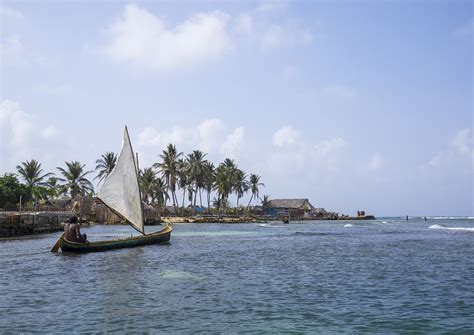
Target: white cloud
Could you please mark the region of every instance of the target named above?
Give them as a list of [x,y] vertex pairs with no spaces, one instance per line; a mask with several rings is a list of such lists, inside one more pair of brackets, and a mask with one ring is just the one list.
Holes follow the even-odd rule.
[[259,159],[267,161],[266,168],[266,172],[276,177],[306,178],[311,181],[318,176],[325,174],[329,177],[334,175],[334,171],[338,170],[345,157],[341,155],[347,144],[343,138],[337,137],[323,140],[313,143],[303,137],[303,133],[299,130],[295,129],[291,126],[283,126],[273,134],[272,139],[273,148],[267,151],[267,156],[261,156]]
[[251,11],[240,15],[236,21],[236,32],[245,33],[252,41],[257,43],[262,50],[272,50],[278,48],[289,47],[306,46],[312,43],[314,39],[313,32],[296,20],[287,16],[288,3],[284,1],[266,1]]
[[252,32],[253,26],[253,19],[252,15],[248,14],[242,14],[237,18],[236,23],[236,31],[240,33],[249,34]]
[[170,130],[157,131],[156,129],[151,127],[146,127],[138,136],[139,144],[147,146],[160,146],[164,147],[169,143],[181,144],[186,139],[196,134],[191,134],[185,129],[181,127],[174,127]]
[[346,141],[340,137],[337,137],[337,138],[326,140],[321,141],[314,146],[314,149],[316,153],[320,156],[327,156],[332,154],[337,151],[346,146]]
[[198,125],[197,130],[197,142],[199,143],[199,147],[206,151],[213,151],[220,146],[224,137],[225,137],[226,129],[224,123],[220,119],[215,118],[204,121]]
[[242,146],[242,142],[244,137],[244,127],[239,127],[234,129],[230,132],[222,120],[216,118],[212,118],[203,121],[195,127],[188,128],[178,127],[174,127],[170,130],[163,130],[159,131],[153,128],[145,128],[138,136],[138,144],[144,147],[158,147],[164,149],[169,142],[175,144],[180,151],[187,152],[196,149],[215,155],[235,156],[239,151]]
[[468,155],[472,154],[473,148],[473,137],[472,130],[467,128],[466,129],[460,130],[455,136],[451,144],[452,146],[459,154],[464,155]]
[[45,147],[51,144],[52,140],[57,137],[59,132],[53,124],[44,126],[40,120],[32,114],[24,112],[18,102],[6,99],[0,103],[0,132],[1,136],[0,155],[2,158],[2,165],[9,166],[15,166],[21,160],[30,159],[39,155],[43,158],[49,155],[45,151]]
[[274,0],[272,1],[265,1],[257,7],[256,12],[261,12],[265,13],[272,12],[280,12],[286,10],[288,7],[288,2],[286,1],[278,1]]
[[443,150],[434,155],[428,163],[429,166],[434,167],[438,167],[443,165],[452,163],[458,160],[468,158],[472,165],[474,159],[473,138],[472,130],[468,128],[458,131],[451,142],[446,149]]
[[121,15],[103,31],[106,38],[105,45],[99,49],[107,58],[115,62],[128,65],[137,70],[150,70],[165,72],[195,68],[204,65],[221,57],[242,43],[249,42],[264,50],[286,47],[304,46],[313,42],[313,33],[307,28],[288,18],[286,12],[287,4],[278,2],[266,2],[251,11],[238,14],[234,17],[221,11],[203,12],[194,14],[182,23],[173,26],[167,25],[164,19],[147,10],[135,4],[126,5]]
[[0,127],[2,130],[2,134],[7,143],[14,146],[21,146],[26,143],[32,131],[34,122],[33,117],[22,110],[17,102],[10,100],[4,100],[0,105]]
[[20,35],[15,34],[7,37],[0,45],[0,54],[2,59],[2,63],[7,65],[11,65],[18,66],[26,65],[28,62],[25,51],[25,48]]
[[239,127],[234,129],[234,130],[231,134],[227,136],[223,144],[222,143],[221,151],[226,157],[235,158],[238,152],[242,147],[242,143],[244,138],[244,129],[243,127]]
[[369,163],[369,168],[372,170],[376,171],[382,169],[385,165],[385,160],[381,154],[379,153],[375,153],[372,157]]
[[55,139],[57,137],[58,133],[58,132],[57,128],[53,125],[50,125],[41,131],[41,135],[44,139],[49,140]]
[[24,17],[23,13],[19,11],[12,8],[7,7],[2,5],[1,7],[0,5],[0,17],[10,18],[19,19],[23,19]]
[[299,138],[301,133],[290,125],[288,126],[284,126],[275,132],[272,137],[272,142],[274,146],[281,147],[288,145],[295,144]]
[[115,21],[106,31],[109,40],[103,51],[109,57],[116,62],[128,64],[135,68],[162,71],[167,71],[185,68],[189,68],[203,64],[220,57],[232,47],[231,40],[227,29],[228,15],[218,11],[195,14],[184,22],[174,27],[167,27],[164,21],[150,12],[134,4],[125,6],[122,16]]

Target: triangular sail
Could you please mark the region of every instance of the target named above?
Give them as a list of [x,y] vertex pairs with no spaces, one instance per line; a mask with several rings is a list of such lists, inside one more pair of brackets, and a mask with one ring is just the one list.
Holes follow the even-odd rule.
[[140,192],[138,181],[138,171],[127,128],[125,127],[123,138],[123,144],[121,152],[117,160],[115,167],[105,180],[97,196],[100,199],[110,208],[125,218],[127,222],[139,231],[144,234],[144,223]]

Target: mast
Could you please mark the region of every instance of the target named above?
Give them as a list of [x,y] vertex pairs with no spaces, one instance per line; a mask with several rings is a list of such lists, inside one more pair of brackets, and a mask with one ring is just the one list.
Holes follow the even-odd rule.
[[[143,207],[143,202],[140,188],[139,165],[138,152],[136,152],[136,163],[137,177],[139,194],[140,202],[140,207],[142,212],[143,224],[144,226],[145,222],[144,211]],[[145,233],[143,230],[143,235],[145,235]]]
[[144,228],[144,221],[143,206],[141,194],[139,179],[138,155],[138,153],[136,153],[136,158],[134,154],[133,156],[134,151],[131,142],[129,135],[127,126],[125,124],[125,130],[131,150],[132,153],[133,163],[134,161],[136,179],[140,204],[141,217],[141,221],[143,225],[143,229],[142,234],[145,235]]

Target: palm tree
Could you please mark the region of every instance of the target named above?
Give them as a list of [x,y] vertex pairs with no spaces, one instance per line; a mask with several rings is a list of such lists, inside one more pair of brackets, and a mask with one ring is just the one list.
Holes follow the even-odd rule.
[[143,170],[139,170],[139,174],[140,180],[139,178],[141,194],[142,199],[145,203],[150,204],[153,200],[153,191],[154,185],[156,182],[156,172],[152,169],[154,168],[146,168]]
[[234,187],[236,178],[236,166],[234,161],[230,159],[226,158],[223,163],[219,164],[215,171],[215,176],[214,189],[217,193],[220,201],[219,203],[221,206],[228,203],[228,196],[232,191]]
[[42,186],[45,184],[44,179],[48,177],[53,175],[53,173],[47,173],[43,175],[42,174],[43,171],[41,167],[41,163],[32,158],[32,160],[21,163],[21,166],[19,165],[16,167],[18,172],[24,181],[25,181],[26,185],[30,191],[36,186]]
[[[195,211],[197,195],[199,190],[199,195],[202,187],[204,187],[204,177],[206,160],[203,158],[207,155],[199,150],[195,150],[187,156],[187,174],[192,184],[194,184],[194,196],[193,211]],[[202,208],[202,200],[200,196],[200,204]]]
[[254,197],[257,198],[258,198],[259,194],[259,186],[265,186],[264,184],[260,182],[260,179],[261,177],[255,174],[251,174],[250,177],[250,189],[252,193],[252,195],[250,199],[247,207],[247,211],[249,210],[250,204]]
[[53,197],[57,197],[59,194],[60,185],[58,183],[58,178],[54,177],[50,177],[45,183],[44,185],[49,191]]
[[178,187],[183,190],[182,201],[182,207],[184,210],[184,205],[186,192],[189,182],[189,177],[188,179],[187,171],[188,169],[186,160],[182,159],[179,159],[177,164],[178,168]]
[[96,165],[97,163],[95,170],[98,171],[98,175],[93,179],[99,179],[99,183],[101,183],[111,172],[115,166],[117,161],[117,156],[115,153],[111,152],[106,152],[106,153],[102,155],[100,159],[96,160]]
[[178,211],[177,207],[176,186],[178,171],[178,159],[182,156],[182,152],[178,153],[176,149],[176,146],[170,143],[167,147],[167,150],[163,150],[159,156],[163,162],[153,164],[153,167],[160,169],[162,175],[165,179],[167,187],[167,191],[171,191],[173,202],[176,212]]
[[261,200],[262,209],[264,210],[270,206],[270,202],[269,195],[264,195],[262,201]]
[[226,201],[218,197],[219,198],[214,198],[212,201],[212,205],[213,207],[218,209],[222,208],[226,208],[230,205]]
[[211,199],[210,201],[211,194],[215,180],[215,168],[213,163],[208,161],[206,161],[204,165],[204,172],[203,183],[204,187],[207,192],[208,213],[209,212],[210,214],[210,205]]
[[145,168],[144,171],[140,170],[140,186],[142,193],[142,200],[151,205],[155,205],[160,208],[164,203],[164,201],[167,197],[165,184],[164,181],[156,176],[156,172],[151,168]]
[[85,164],[81,165],[81,163],[77,161],[73,161],[69,162],[65,162],[66,166],[66,169],[60,167],[56,167],[60,172],[64,178],[58,178],[58,180],[63,182],[66,184],[61,185],[62,193],[70,193],[71,197],[75,198],[74,197],[79,194],[84,195],[88,193],[93,192],[93,186],[91,182],[85,177],[94,171],[84,171]]
[[242,170],[238,169],[236,169],[235,174],[235,180],[234,189],[236,193],[237,197],[236,207],[238,208],[239,206],[239,199],[249,190],[250,186],[250,185],[246,178],[247,178],[246,174]]
[[156,178],[155,182],[153,185],[153,190],[152,188],[153,194],[153,198],[152,202],[153,204],[156,200],[156,206],[159,208],[163,208],[165,202],[169,197],[166,191],[166,185],[163,179],[161,178]]

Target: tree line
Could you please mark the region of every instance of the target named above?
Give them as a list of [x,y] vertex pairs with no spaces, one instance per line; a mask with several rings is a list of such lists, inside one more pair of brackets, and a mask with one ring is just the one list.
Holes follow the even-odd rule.
[[[170,144],[159,155],[159,161],[151,166],[139,170],[139,181],[142,199],[147,204],[157,208],[165,208],[167,204],[172,205],[177,213],[185,207],[186,199],[194,212],[197,206],[203,208],[203,200],[208,209],[212,206],[220,210],[229,208],[231,195],[235,195],[236,208],[243,207],[240,202],[246,193],[250,192],[250,199],[246,206],[247,211],[253,200],[259,199],[260,188],[264,186],[259,175],[253,173],[249,174],[240,169],[234,160],[227,158],[216,166],[210,161],[206,159],[207,154],[199,150],[195,150],[186,155],[177,151],[175,144]],[[7,173],[0,177],[0,206],[17,204],[20,196],[23,196],[23,201],[42,201],[65,195],[73,197],[94,195],[94,186],[90,179],[92,172],[97,174],[92,180],[97,180],[99,185],[111,172],[116,164],[118,156],[113,152],[105,152],[96,162],[95,170],[86,170],[86,166],[78,161],[65,162],[65,167],[57,167],[58,172],[57,177],[53,172],[44,173],[40,162],[34,159],[23,162],[16,167],[16,173]],[[264,196],[263,203],[268,202],[268,196]],[[211,202],[212,193],[214,197]]]

